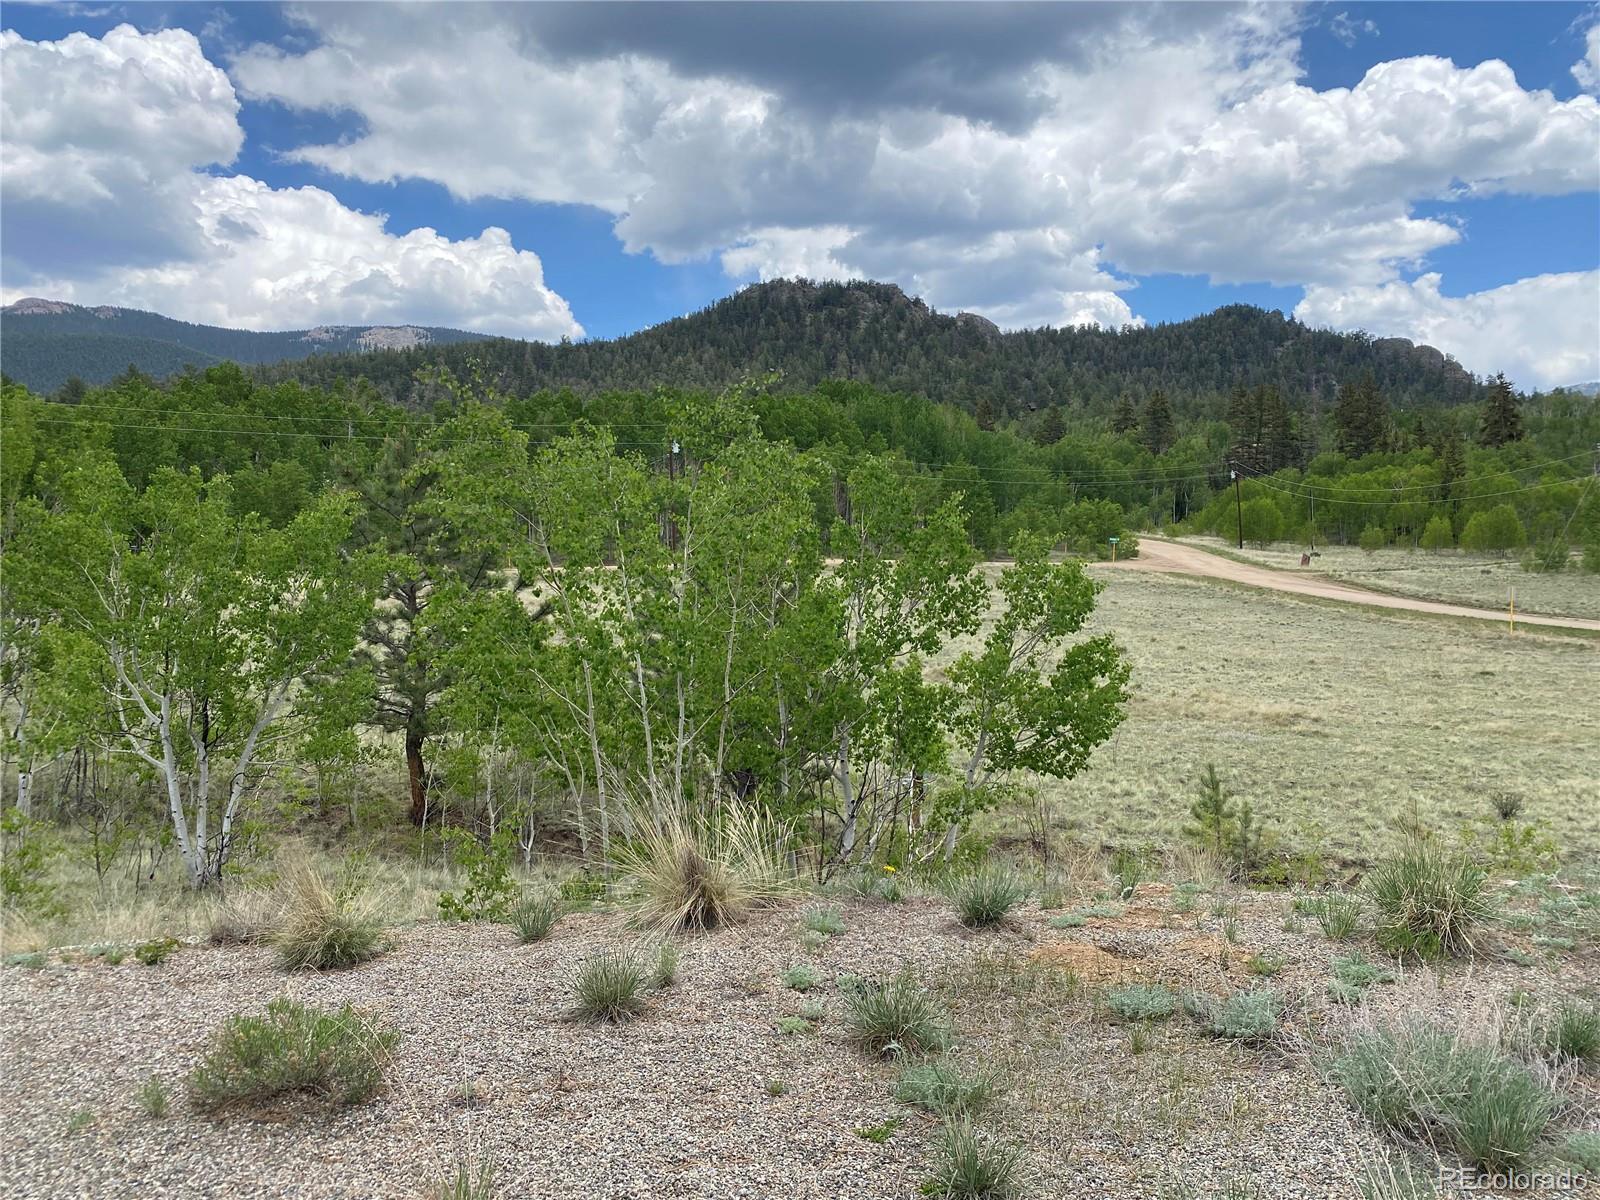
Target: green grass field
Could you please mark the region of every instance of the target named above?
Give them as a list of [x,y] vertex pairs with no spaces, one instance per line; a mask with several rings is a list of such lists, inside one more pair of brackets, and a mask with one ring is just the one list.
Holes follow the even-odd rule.
[[[1506,609],[1514,592],[1518,611],[1600,619],[1600,576],[1575,569],[1557,573],[1524,572],[1519,559],[1450,552],[1433,553],[1395,548],[1369,552],[1350,546],[1321,547],[1312,569],[1336,579],[1400,595],[1494,609]],[[1248,545],[1242,551],[1218,538],[1194,537],[1181,540],[1203,548],[1221,550],[1230,556],[1265,566],[1298,571],[1303,546],[1280,543],[1264,549]]]
[[[1102,571],[1106,584],[1092,629],[1114,632],[1133,660],[1133,697],[1127,721],[1079,779],[1044,785],[1057,829],[1091,843],[1138,846],[1167,844],[1181,837],[1195,777],[1207,761],[1215,762],[1231,787],[1268,815],[1282,841],[1296,848],[1318,847],[1331,861],[1368,861],[1396,838],[1396,820],[1411,812],[1448,836],[1490,811],[1490,793],[1509,789],[1525,796],[1524,818],[1546,823],[1569,860],[1600,856],[1600,644],[1593,639],[1507,631],[1502,627],[1298,599],[1239,586],[1167,575]],[[1016,833],[1021,819],[1014,813],[997,816],[997,829]]]

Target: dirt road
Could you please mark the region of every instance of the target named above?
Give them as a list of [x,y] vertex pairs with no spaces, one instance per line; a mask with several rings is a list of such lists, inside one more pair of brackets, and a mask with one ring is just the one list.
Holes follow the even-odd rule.
[[[1197,575],[1306,596],[1378,607],[1502,622],[1508,621],[1506,612],[1384,594],[1337,581],[1308,569],[1303,573],[1273,569],[1239,562],[1198,548],[1143,535],[1139,539],[1139,557],[1101,565],[1113,570],[1145,570]],[[1516,614],[1517,625],[1565,628],[1600,631],[1600,619]]]

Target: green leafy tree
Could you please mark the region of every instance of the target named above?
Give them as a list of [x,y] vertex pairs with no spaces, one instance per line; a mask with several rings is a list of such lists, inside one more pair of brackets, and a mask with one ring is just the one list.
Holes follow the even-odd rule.
[[1051,538],[1022,532],[1011,546],[1013,561],[998,577],[1001,610],[979,650],[964,652],[948,671],[953,700],[950,727],[966,750],[960,789],[967,802],[948,825],[943,848],[947,859],[954,850],[959,824],[992,786],[1019,771],[1065,780],[1083,771],[1094,748],[1109,738],[1124,718],[1130,666],[1109,634],[1068,642],[1083,629],[1103,585],[1090,578],[1079,561],[1050,561]]
[[7,569],[21,574],[37,608],[94,658],[91,678],[110,740],[143,763],[162,783],[172,828],[192,885],[203,886],[219,878],[230,857],[240,809],[259,772],[258,763],[303,720],[293,703],[295,695],[347,661],[372,600],[375,579],[364,560],[350,561],[341,553],[353,523],[349,496],[326,494],[276,531],[254,516],[234,516],[225,478],[203,483],[197,474],[158,469],[144,492],[137,492],[103,459],[73,468],[63,478],[57,507],[29,504]]
[[1281,511],[1274,502],[1264,497],[1257,497],[1242,503],[1238,510],[1233,528],[1233,534],[1237,539],[1241,520],[1243,531],[1243,539],[1264,546],[1283,537],[1284,521]]
[[1479,552],[1502,553],[1521,547],[1526,541],[1526,533],[1515,509],[1510,504],[1501,504],[1491,509],[1473,514],[1462,531],[1460,542],[1462,549]]
[[1435,553],[1454,547],[1454,536],[1451,522],[1449,518],[1441,514],[1432,517],[1428,522],[1423,532],[1419,543],[1422,549]]
[[1389,534],[1385,529],[1377,525],[1368,525],[1361,532],[1358,543],[1362,550],[1370,553],[1381,549],[1389,544]]

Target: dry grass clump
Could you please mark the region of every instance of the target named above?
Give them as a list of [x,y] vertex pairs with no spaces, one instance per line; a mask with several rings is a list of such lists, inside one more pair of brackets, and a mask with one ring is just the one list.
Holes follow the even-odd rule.
[[618,855],[618,864],[634,887],[633,914],[642,925],[664,931],[707,930],[743,920],[752,909],[792,894],[799,887],[783,849],[785,831],[779,822],[756,810],[727,813],[720,820],[676,814],[660,824],[642,820],[638,837]]
[[375,957],[382,951],[383,926],[366,894],[365,881],[358,868],[347,868],[338,888],[332,887],[322,873],[303,860],[286,869],[281,887],[277,925],[272,938],[281,964],[286,970],[347,968]]
[[272,1001],[263,1016],[238,1015],[227,1020],[213,1036],[211,1047],[187,1084],[191,1100],[201,1111],[214,1111],[240,1103],[263,1103],[291,1093],[311,1093],[340,1105],[358,1104],[374,1096],[383,1084],[383,1073],[399,1035],[381,1028],[376,1020],[347,1005],[335,1012],[322,1011],[285,997]]
[[212,899],[206,914],[206,939],[214,945],[253,945],[270,943],[280,919],[278,898],[272,891],[258,888],[241,888],[229,891]]

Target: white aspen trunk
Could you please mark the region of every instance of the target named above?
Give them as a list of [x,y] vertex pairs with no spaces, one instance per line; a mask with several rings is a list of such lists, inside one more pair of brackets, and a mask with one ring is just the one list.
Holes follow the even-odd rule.
[[218,877],[231,852],[231,840],[232,830],[246,790],[248,773],[258,749],[261,736],[280,712],[289,689],[289,683],[285,682],[275,692],[270,693],[237,756],[229,782],[228,798],[222,814],[216,868]]
[[857,837],[859,795],[854,789],[849,757],[849,736],[847,732],[841,736],[835,777],[839,784],[845,817],[841,838],[839,857],[841,861],[847,861],[853,853]]

